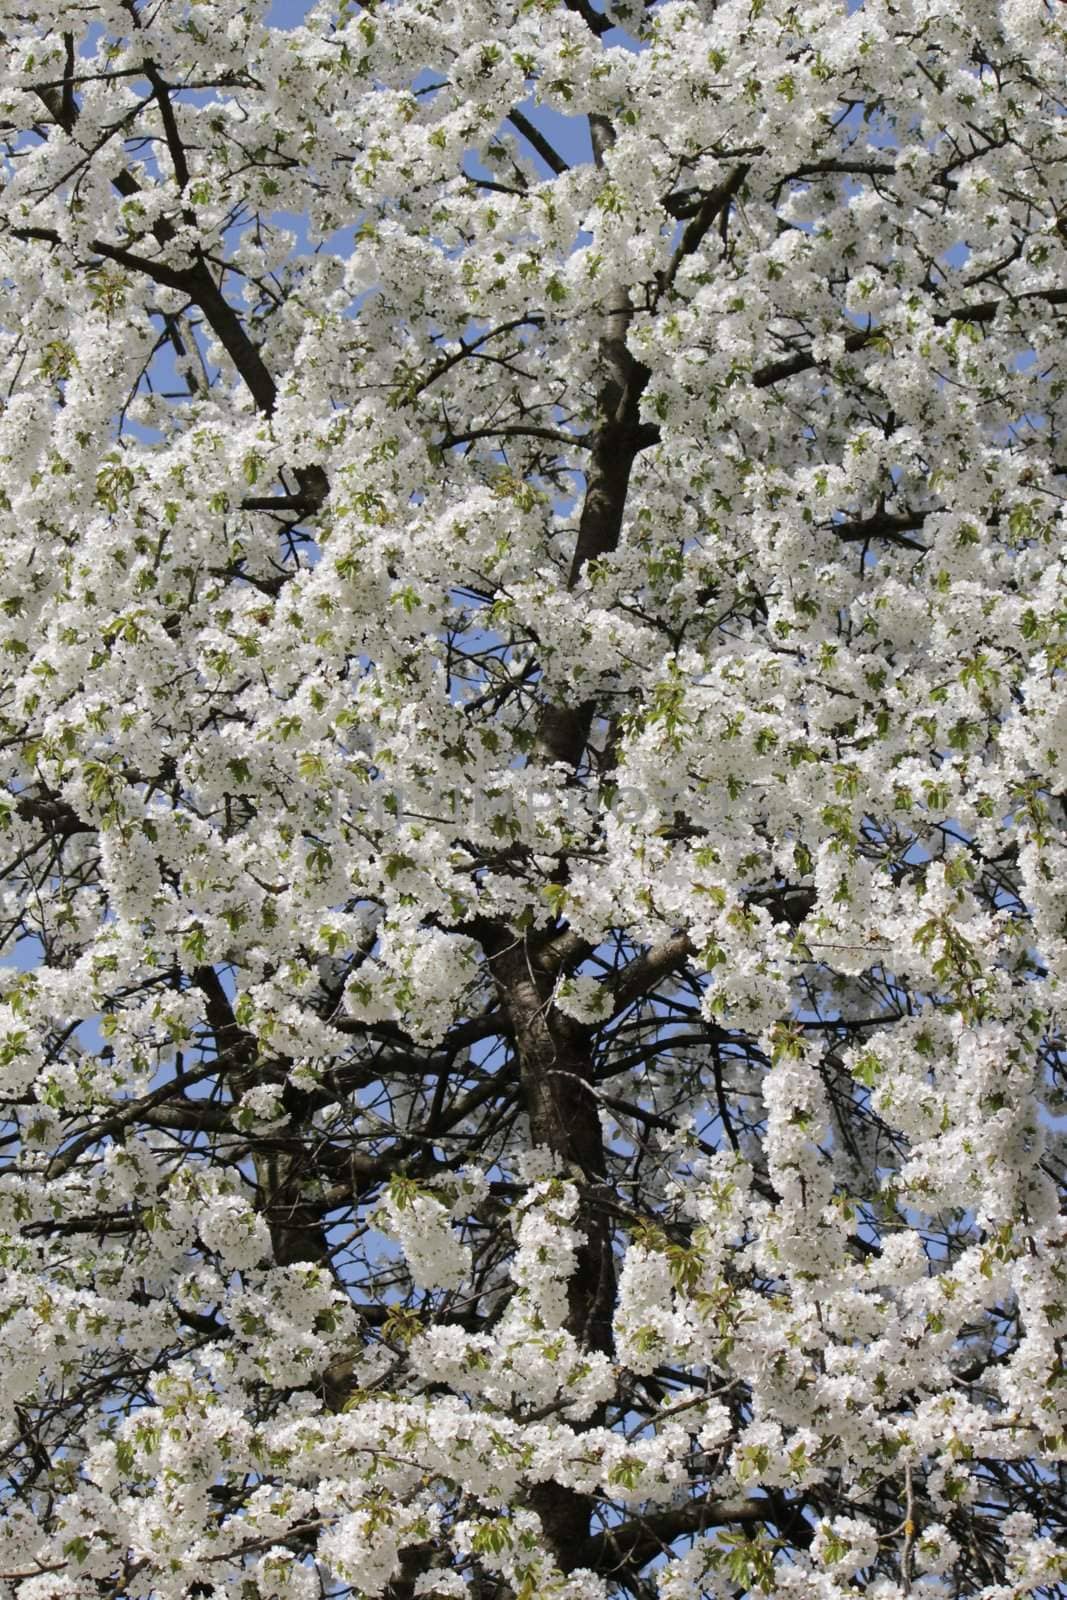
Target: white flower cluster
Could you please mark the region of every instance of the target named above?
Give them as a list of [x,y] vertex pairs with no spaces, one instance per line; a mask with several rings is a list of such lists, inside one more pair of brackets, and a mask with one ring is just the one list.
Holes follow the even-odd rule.
[[451,1209],[434,1195],[405,1180],[393,1180],[385,1196],[379,1215],[381,1228],[399,1243],[415,1282],[427,1288],[458,1289],[470,1271],[470,1251],[454,1230]]

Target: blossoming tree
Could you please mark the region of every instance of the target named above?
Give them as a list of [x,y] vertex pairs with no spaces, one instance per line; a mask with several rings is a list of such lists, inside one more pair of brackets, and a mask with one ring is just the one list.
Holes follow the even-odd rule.
[[1042,1594],[1067,1584],[1067,1297],[1062,1076],[1067,921],[1064,454],[1067,197],[1063,9],[1049,1],[671,0],[602,12],[587,0],[323,2],[286,30],[244,0],[4,0],[0,495],[2,518],[0,1173],[1,1593],[24,1600],[465,1596],[477,1600]]

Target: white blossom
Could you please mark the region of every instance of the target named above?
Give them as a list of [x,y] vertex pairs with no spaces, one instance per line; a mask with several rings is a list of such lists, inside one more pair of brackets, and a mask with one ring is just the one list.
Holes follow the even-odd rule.
[[325,1592],[601,1600],[654,1591],[664,1599],[903,1600],[920,1592],[1010,1600],[1067,1584],[1063,1047],[1067,966],[1063,82],[1065,11],[1054,1],[566,0],[141,6],[37,0],[0,16],[0,780],[0,1449],[0,1600],[311,1600]]

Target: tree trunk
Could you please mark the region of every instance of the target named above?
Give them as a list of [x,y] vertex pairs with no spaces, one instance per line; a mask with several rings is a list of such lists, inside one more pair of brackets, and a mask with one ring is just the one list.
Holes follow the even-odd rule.
[[[576,1221],[583,1238],[569,1284],[566,1329],[586,1348],[611,1354],[615,1283],[610,1222],[596,1195],[605,1181],[604,1150],[597,1100],[592,1089],[592,1060],[575,1024],[551,1006],[553,974],[538,966],[536,951],[527,939],[503,934],[488,954],[501,999],[513,1029],[524,1105],[529,1117],[531,1144],[551,1151],[579,1185],[580,1203]],[[529,1503],[541,1520],[545,1537],[560,1568],[566,1572],[578,1564],[578,1554],[589,1533],[589,1498],[552,1482],[534,1488]]]

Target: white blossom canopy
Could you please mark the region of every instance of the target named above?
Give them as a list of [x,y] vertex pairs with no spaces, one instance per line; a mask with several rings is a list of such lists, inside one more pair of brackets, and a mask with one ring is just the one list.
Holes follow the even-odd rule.
[[1063,983],[1067,970],[1067,585],[1064,578],[1067,267],[1066,10],[1055,0],[673,0],[601,11],[589,0],[323,0],[295,27],[273,24],[261,0],[1,0],[0,361],[0,926],[1,1600],[312,1600],[319,1595],[488,1600],[823,1600],[1067,1594],[1067,1293]]

